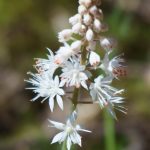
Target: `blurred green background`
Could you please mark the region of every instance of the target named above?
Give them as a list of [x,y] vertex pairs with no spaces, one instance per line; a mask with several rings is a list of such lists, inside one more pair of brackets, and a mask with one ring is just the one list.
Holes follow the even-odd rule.
[[[42,57],[46,57],[46,47],[48,47],[55,51],[59,48],[60,44],[57,39],[57,32],[69,27],[68,18],[76,13],[78,4],[76,0],[6,0],[0,0],[0,150],[56,150],[61,147],[58,145],[50,145],[51,137],[58,131],[48,128],[48,118],[58,121],[63,121],[67,114],[68,103],[65,104],[66,111],[62,112],[58,107],[52,115],[50,112],[46,101],[42,106],[39,101],[32,103],[29,100],[34,96],[32,92],[23,89],[27,86],[23,80],[29,78],[26,74],[27,71],[32,71],[34,62],[33,58]],[[109,32],[106,34],[116,38],[118,42],[117,53],[124,53],[128,66],[128,74],[127,78],[123,79],[115,84],[119,87],[126,89],[126,105],[128,108],[128,115],[125,115],[118,113],[118,120],[115,124],[116,132],[117,150],[150,150],[150,0],[103,0],[103,3],[101,7],[104,13],[104,20],[109,26]],[[105,150],[104,145],[104,127],[102,114],[96,106],[80,106],[79,110],[81,114],[79,121],[84,127],[93,131],[93,134],[87,135],[83,135],[83,145],[82,149],[91,150]],[[79,147],[73,148],[78,149]]]

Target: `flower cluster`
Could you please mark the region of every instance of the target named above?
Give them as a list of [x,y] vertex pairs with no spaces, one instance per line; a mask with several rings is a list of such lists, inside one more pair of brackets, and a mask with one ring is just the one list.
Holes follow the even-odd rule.
[[[64,89],[68,88],[73,87],[73,96],[71,99],[74,107],[71,114],[69,118],[65,124],[60,123],[49,120],[52,126],[63,131],[57,134],[53,139],[52,143],[60,142],[66,142],[67,149],[70,150],[72,143],[77,144],[81,146],[81,138],[77,131],[81,131],[90,132],[79,127],[81,126],[74,124],[77,117],[76,109],[77,107],[79,95],[78,91],[82,88],[85,90],[89,91],[89,95],[91,96],[91,103],[98,103],[101,109],[106,108],[115,119],[116,117],[114,109],[120,110],[122,112],[126,113],[125,109],[122,105],[124,98],[119,95],[125,90],[122,89],[120,90],[112,86],[113,79],[118,79],[121,77],[126,75],[126,66],[124,66],[124,59],[118,56],[111,58],[115,44],[113,39],[102,36],[102,33],[107,31],[108,27],[103,21],[103,15],[102,11],[99,7],[100,3],[101,4],[99,0],[79,0],[78,13],[70,18],[68,22],[72,25],[72,29],[66,29],[58,33],[58,40],[63,44],[54,54],[51,50],[47,48],[49,52],[47,59],[36,59],[35,67],[37,71],[37,74],[29,73],[31,76],[30,80],[25,80],[33,85],[27,89],[32,89],[36,95],[32,100],[33,101],[37,100],[40,96],[43,98],[42,102],[48,99],[49,103],[50,110],[53,112],[55,100],[63,111],[63,103],[66,93]],[[97,72],[99,75],[97,76]]]

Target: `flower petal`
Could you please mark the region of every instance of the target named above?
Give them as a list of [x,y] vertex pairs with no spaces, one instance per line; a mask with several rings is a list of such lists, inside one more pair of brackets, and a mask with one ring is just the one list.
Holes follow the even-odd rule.
[[54,127],[61,130],[64,130],[65,126],[63,123],[55,122],[57,121],[47,120],[52,124],[53,124]]
[[61,109],[63,110],[63,102],[61,96],[57,95],[56,97],[57,101],[58,104]]
[[53,139],[51,143],[51,144],[55,143],[59,141],[60,142],[62,138],[63,134],[63,132],[59,132],[61,133],[56,134]]
[[49,99],[49,106],[52,112],[53,112],[54,106],[54,99],[55,98],[51,97]]
[[56,86],[59,86],[59,79],[57,75],[54,80]]
[[71,141],[70,137],[68,135],[67,142],[67,150],[70,150],[72,144]]
[[77,144],[81,147],[81,136],[76,132],[75,131],[75,136],[74,136]]

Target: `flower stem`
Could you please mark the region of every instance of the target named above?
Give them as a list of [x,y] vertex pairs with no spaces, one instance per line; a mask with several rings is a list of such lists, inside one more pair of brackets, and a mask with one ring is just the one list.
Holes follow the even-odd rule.
[[81,54],[81,64],[84,65],[86,64],[87,54],[86,45],[87,47],[87,41],[84,41],[84,46],[82,47]]
[[73,94],[72,100],[73,106],[73,110],[75,110],[78,103],[78,98],[79,92],[79,88],[75,88]]
[[104,114],[104,124],[105,138],[105,144],[106,150],[116,150],[115,135],[115,125],[114,120],[111,116],[108,111],[105,111]]
[[64,141],[62,145],[62,149],[60,150],[67,150],[66,145],[66,141]]

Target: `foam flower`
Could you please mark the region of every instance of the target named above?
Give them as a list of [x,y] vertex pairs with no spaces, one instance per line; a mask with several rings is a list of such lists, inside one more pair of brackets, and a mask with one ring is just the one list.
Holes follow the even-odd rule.
[[80,85],[84,87],[86,89],[88,89],[86,82],[87,79],[88,81],[88,76],[86,72],[85,71],[85,66],[80,64],[80,62],[76,59],[70,59],[70,61],[67,61],[65,64],[65,65],[62,70],[63,73],[61,75],[62,81],[65,82],[67,87],[70,86],[74,86],[78,88],[80,87]]
[[58,76],[57,76],[53,79],[51,75],[48,73],[43,73],[42,75],[40,74],[34,74],[30,73],[32,77],[28,80],[25,80],[33,85],[32,86],[32,87],[26,89],[31,89],[38,95],[31,100],[33,101],[37,100],[40,96],[41,97],[43,98],[42,102],[44,102],[47,98],[49,101],[49,105],[52,112],[54,108],[54,100],[56,99],[57,102],[60,108],[63,109],[63,102],[62,97],[65,93],[63,89],[62,90],[63,85],[59,80]]
[[104,108],[108,103],[107,101],[118,94],[120,94],[125,90],[119,90],[115,88],[110,85],[112,81],[113,80],[109,77],[104,77],[101,75],[97,77],[94,81],[94,83],[91,83],[90,88],[90,94],[92,97],[93,101],[98,101],[100,105],[101,108]]
[[59,66],[59,65],[55,63],[55,56],[53,52],[48,48],[46,49],[50,52],[49,53],[47,56],[48,58],[47,59],[37,58],[36,59],[36,64],[34,65],[38,72],[40,73],[45,72],[49,72],[50,75],[51,73],[51,77],[55,71]]
[[72,149],[71,148],[72,143],[73,144],[78,144],[81,148],[82,144],[81,141],[81,137],[78,133],[79,131],[88,132],[90,133],[92,131],[86,130],[81,128],[80,125],[76,124],[69,119],[68,119],[66,123],[66,124],[61,123],[49,120],[49,121],[52,125],[51,127],[57,128],[57,129],[61,130],[61,132],[55,135],[52,141],[52,144],[58,142],[58,143],[62,143],[62,142],[66,141],[67,149],[68,150]]
[[101,65],[100,68],[104,70],[106,74],[112,77],[113,78],[119,79],[118,78],[118,77],[125,76],[126,74],[126,66],[124,64],[124,59],[121,58],[121,56],[117,56],[110,60],[109,57],[110,56],[106,53]]

